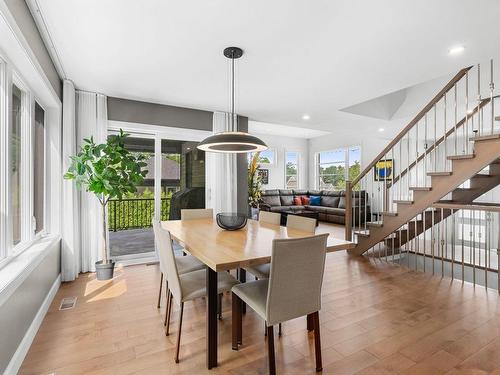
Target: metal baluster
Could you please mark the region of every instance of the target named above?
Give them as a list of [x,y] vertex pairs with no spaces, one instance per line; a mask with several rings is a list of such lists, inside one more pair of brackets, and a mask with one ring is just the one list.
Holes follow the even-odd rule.
[[464,258],[465,252],[464,239],[465,235],[464,228],[464,210],[461,210],[461,214],[462,218],[461,223],[462,236],[461,234],[462,239],[461,242],[462,260],[462,284],[464,281]]
[[407,223],[406,226],[406,240],[405,244],[406,254],[407,258],[408,268],[410,268],[409,250],[409,223]]
[[468,154],[469,146],[469,109],[468,105],[469,105],[468,74],[468,70],[466,73],[465,80],[466,78],[465,85],[466,85],[465,90],[466,93],[465,96],[466,113],[465,117],[466,119],[464,131],[465,131],[464,138],[465,150],[465,154]]
[[489,254],[489,212],[485,212],[485,268],[485,288],[488,288],[488,267],[489,269],[488,260],[489,256],[486,255]]
[[[427,121],[427,113],[425,114],[424,127],[424,134],[425,132],[424,141],[424,157],[423,162],[424,160],[424,169],[423,176],[424,182],[423,186],[427,186],[427,171],[428,155],[427,148],[428,150],[427,130],[428,126]],[[425,266],[425,261],[424,264]]]
[[454,272],[455,252],[455,218],[454,211],[452,208],[451,212],[452,220],[452,240],[451,238],[452,243],[452,247],[451,252],[452,250],[451,263],[451,278],[454,279]]
[[418,175],[418,158],[419,154],[418,149],[418,134],[419,122],[417,122],[415,131],[416,133],[415,147],[416,145],[415,153],[416,151],[415,160],[415,186],[419,186]]
[[476,226],[475,217],[475,210],[472,210],[472,254],[473,274],[473,283],[475,287],[476,281],[476,271],[475,252],[475,224]]
[[438,149],[437,144],[437,119],[436,104],[434,104],[434,161],[433,159],[434,165],[434,171],[437,171],[437,159],[438,155],[437,153]]
[[407,174],[406,172],[407,180],[407,200],[409,197],[410,177],[410,132],[408,132],[407,135],[408,136],[407,143]]
[[416,270],[418,270],[418,265],[417,260],[419,253],[419,241],[418,236],[419,238],[418,231],[418,213],[415,219],[415,249],[416,257],[415,255],[416,263]]
[[399,177],[398,186],[399,200],[403,199],[402,198],[402,172],[403,168],[402,159],[402,140],[400,140],[399,143]]
[[432,208],[432,214],[431,237],[431,242],[432,262],[432,273],[434,276],[435,272],[435,265],[434,267],[435,259],[435,210],[436,209]]
[[494,90],[493,65],[493,59],[490,59],[490,86],[489,84],[490,90],[490,96],[491,116],[491,134],[495,133],[494,132],[495,113],[494,108]]
[[443,157],[444,163],[444,170],[446,171],[448,170],[447,153],[447,96],[445,92],[444,97],[444,134],[443,138],[444,146],[444,153]]
[[481,108],[480,110],[481,99],[480,82],[481,84],[480,69],[480,64],[478,64],[477,67],[477,112],[478,120],[477,124],[478,128],[478,134],[480,137],[483,133],[483,124],[481,120],[481,114],[480,116]]
[[442,278],[444,275],[444,256],[446,229],[446,221],[444,218],[444,211],[442,207],[441,210],[441,223],[440,221],[441,227],[441,264]]
[[457,155],[458,155],[458,150],[457,131],[457,123],[458,119],[457,112],[457,85],[455,82],[454,87],[454,154]]
[[423,220],[422,226],[423,224],[423,260],[423,272],[426,272],[426,222],[427,216],[426,212],[428,211],[424,211],[423,213],[422,222]]

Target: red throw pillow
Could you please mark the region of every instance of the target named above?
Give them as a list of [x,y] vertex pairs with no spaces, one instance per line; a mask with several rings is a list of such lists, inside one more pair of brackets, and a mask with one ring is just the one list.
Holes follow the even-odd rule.
[[309,201],[310,201],[309,197],[305,196],[303,196],[302,195],[301,200],[302,205],[309,205]]
[[296,196],[295,198],[294,196],[293,203],[295,205],[301,205],[302,203],[301,197]]

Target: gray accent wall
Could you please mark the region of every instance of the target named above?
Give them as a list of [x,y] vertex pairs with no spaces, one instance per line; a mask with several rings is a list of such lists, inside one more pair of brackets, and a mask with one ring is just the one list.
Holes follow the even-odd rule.
[[46,47],[41,36],[28,6],[24,0],[5,0],[5,2],[16,22],[47,77],[51,85],[60,99],[62,100],[62,82],[57,72],[56,68]]
[[0,307],[0,373],[4,372],[9,363],[28,330],[41,306],[55,281],[60,273],[60,241],[56,241],[47,249],[44,258],[9,298]]
[[213,112],[153,103],[113,97],[108,97],[108,120],[138,123],[172,127],[201,130],[212,131]]

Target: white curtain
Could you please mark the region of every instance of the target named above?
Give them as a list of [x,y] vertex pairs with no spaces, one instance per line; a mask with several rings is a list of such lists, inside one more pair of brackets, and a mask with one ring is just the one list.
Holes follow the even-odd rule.
[[[214,213],[227,212],[237,212],[237,169],[236,154],[228,154],[207,152],[205,156],[206,170],[206,208],[214,208]],[[214,112],[213,117],[213,132],[214,134],[230,130],[230,121],[231,115],[228,113]]]
[[[72,281],[77,277],[80,267],[80,251],[79,194],[73,181],[68,180],[64,180],[62,194],[62,223],[61,276],[63,281]],[[63,132],[62,162],[63,172],[67,171],[70,164],[70,157],[76,154],[77,149],[75,117],[75,89],[73,83],[68,80],[64,80],[63,85]]]
[[[80,272],[84,272],[95,271],[95,262],[101,259],[102,239],[103,223],[101,206],[98,200],[94,194],[84,191],[80,191],[80,239],[81,263]],[[107,129],[107,101],[104,95],[88,92],[76,91],[76,118],[77,140],[78,149],[82,146],[84,138],[88,138],[93,137],[96,143],[102,143],[106,141]]]
[[[95,262],[101,259],[102,235],[103,222],[100,203],[93,194],[82,191],[77,191],[74,182],[65,180],[63,188],[63,228],[62,267],[62,281],[72,281],[77,277],[79,272],[95,271]],[[84,138],[93,137],[96,143],[101,143],[106,140],[107,132],[107,101],[104,95],[80,91],[76,91],[71,81],[65,80],[63,85],[64,89],[63,106],[63,167],[65,172],[68,168],[70,163],[70,156],[75,155],[81,147]]]

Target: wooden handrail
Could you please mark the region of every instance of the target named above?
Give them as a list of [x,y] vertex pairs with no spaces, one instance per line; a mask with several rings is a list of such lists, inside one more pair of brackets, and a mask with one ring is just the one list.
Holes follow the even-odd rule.
[[452,89],[457,82],[466,75],[466,74],[472,67],[472,66],[461,69],[436,95],[406,126],[372,161],[352,182],[352,186],[355,186],[376,164],[379,161],[412,129],[414,125],[418,123],[447,92]]
[[[444,141],[445,137],[444,135],[435,142],[435,143],[428,148],[425,153],[421,154],[417,159],[417,160],[413,162],[398,175],[392,181],[387,183],[387,188],[389,188],[407,173],[411,169],[419,162],[422,160],[440,144]],[[448,138],[453,134],[455,130],[457,130],[466,123],[467,119],[469,119],[477,113],[478,109],[478,106],[475,106],[471,113],[468,114],[458,122],[455,126],[448,130],[446,134],[446,138]],[[480,102],[479,109],[481,109],[490,102],[490,98],[485,98]]]

